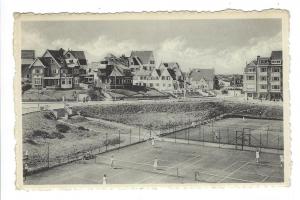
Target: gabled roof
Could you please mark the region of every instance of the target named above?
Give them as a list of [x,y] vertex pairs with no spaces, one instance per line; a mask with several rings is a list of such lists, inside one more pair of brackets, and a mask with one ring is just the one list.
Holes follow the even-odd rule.
[[33,62],[28,68],[29,70],[36,62],[37,61],[39,60],[42,64],[43,66],[41,67],[48,68],[51,64],[51,58],[49,57],[37,57]]
[[194,69],[190,72],[189,77],[191,80],[192,81],[201,81],[199,80],[203,79],[207,81],[212,81],[214,77],[214,69]]
[[87,62],[84,51],[78,51],[68,50],[66,54],[69,52],[70,53],[77,59],[78,59],[80,65],[87,65]]
[[46,52],[48,51],[55,61],[62,67],[66,66],[66,64],[64,58],[64,51],[62,48],[58,50],[51,50],[47,49]]
[[151,61],[149,60],[154,57],[153,55],[153,51],[132,51],[130,56],[131,58],[135,57],[138,58],[142,65],[143,64],[147,64]]
[[175,69],[167,69],[173,80],[176,80],[176,74],[174,70]]
[[21,59],[34,59],[35,57],[35,51],[33,50],[21,50]]
[[282,51],[272,51],[271,54],[271,59],[274,60],[281,60],[282,58]]
[[154,69],[156,70],[158,75],[161,76],[161,70],[159,69]]
[[162,63],[164,67],[171,69],[177,69],[175,68],[179,69],[180,68],[178,63],[176,62],[164,62],[166,63]]

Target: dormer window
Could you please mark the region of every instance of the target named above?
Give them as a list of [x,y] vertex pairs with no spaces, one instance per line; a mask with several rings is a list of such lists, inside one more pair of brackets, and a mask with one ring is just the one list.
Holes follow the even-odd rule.
[[66,56],[68,57],[66,58],[70,58],[71,56],[69,52]]

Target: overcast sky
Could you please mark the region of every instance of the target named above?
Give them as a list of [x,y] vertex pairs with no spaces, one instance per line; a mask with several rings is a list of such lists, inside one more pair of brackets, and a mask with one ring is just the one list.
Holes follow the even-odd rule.
[[69,48],[73,50],[85,50],[87,58],[89,62],[102,60],[106,54],[112,53],[118,56],[124,54],[128,56],[132,50],[153,50],[155,55],[157,64],[161,62],[178,62],[184,71],[194,68],[215,68],[216,73],[241,73],[246,63],[256,58],[257,55],[265,56],[269,56],[272,50],[282,50],[281,25],[281,20],[276,19],[226,20],[192,20],[136,21],[83,21],[53,22],[49,21],[37,22],[27,22],[22,24],[22,49],[35,49],[38,57],[47,49]]

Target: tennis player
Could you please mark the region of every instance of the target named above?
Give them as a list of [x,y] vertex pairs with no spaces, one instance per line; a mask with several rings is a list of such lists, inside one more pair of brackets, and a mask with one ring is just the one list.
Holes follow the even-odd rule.
[[284,156],[282,155],[280,155],[280,166],[283,167],[284,163]]
[[105,185],[107,184],[107,178],[105,173],[103,176],[102,182],[104,186]]
[[256,163],[259,163],[260,153],[260,152],[257,148],[256,153]]
[[156,158],[155,157],[153,166],[155,170],[157,169],[158,165],[158,159]]
[[112,155],[110,159],[110,166],[113,170],[114,168],[114,156]]
[[155,145],[155,141],[154,136],[151,141],[152,143],[152,147],[156,146]]

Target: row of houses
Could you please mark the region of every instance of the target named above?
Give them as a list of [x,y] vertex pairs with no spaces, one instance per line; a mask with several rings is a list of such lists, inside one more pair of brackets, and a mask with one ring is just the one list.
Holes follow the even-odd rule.
[[281,99],[282,101],[283,95],[282,96],[283,88],[283,72],[282,65],[283,67],[282,51],[272,51],[270,57],[263,57],[257,56],[257,58],[246,65],[244,72],[243,89],[245,93],[245,99],[261,99],[274,100]]
[[35,57],[35,52],[32,50],[22,50],[21,56],[22,64],[22,80],[31,84],[33,88],[62,89],[78,88],[85,84],[104,89],[125,88],[137,86],[154,88],[161,91],[167,91],[172,92],[186,90],[212,90],[214,85],[214,69],[194,69],[187,73],[182,71],[180,65],[176,62],[162,62],[157,64],[154,56],[153,51],[132,51],[129,57],[123,55],[119,57],[109,53],[101,62],[93,62],[88,64],[87,60],[83,51],[64,50],[62,48],[58,50],[51,50],[47,49],[41,57]]
[[22,80],[24,83],[29,82],[32,86],[32,88],[36,88],[61,89],[67,89],[80,87],[80,83],[87,83],[85,84],[93,83],[94,80],[94,76],[93,72],[88,70],[88,66],[87,61],[85,55],[83,51],[78,51],[66,50],[62,49],[56,50],[51,50],[47,49],[41,57],[35,57],[35,52],[32,50],[21,50]]

